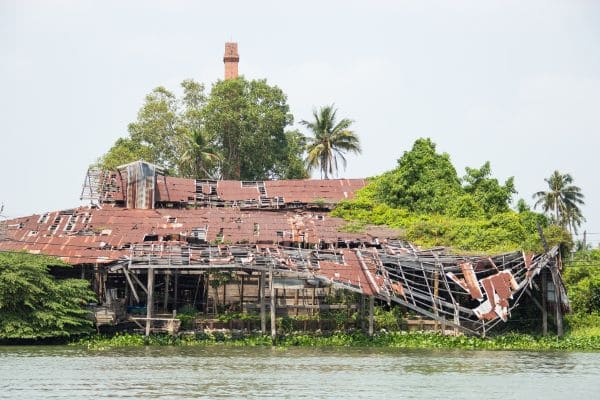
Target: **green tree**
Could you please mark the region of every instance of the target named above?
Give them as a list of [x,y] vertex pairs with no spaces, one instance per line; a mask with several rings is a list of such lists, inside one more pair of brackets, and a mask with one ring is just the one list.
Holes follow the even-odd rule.
[[[163,87],[156,88],[146,96],[145,101],[138,113],[137,120],[128,126],[129,138],[118,139],[116,143],[100,160],[100,165],[106,169],[113,169],[117,166],[141,159],[157,164],[172,175],[193,177],[198,170],[198,165],[208,166],[204,161],[198,162],[192,155],[203,154],[194,144],[201,145],[196,134],[203,131],[202,110],[206,101],[203,84],[190,80],[185,80],[180,84],[184,92],[180,100],[173,93]],[[203,171],[201,178],[207,174]],[[181,157],[187,152],[187,157]]]
[[307,138],[297,130],[285,131],[286,141],[286,146],[283,150],[283,156],[276,161],[274,168],[274,175],[282,179],[305,179],[309,177],[302,155],[306,146]]
[[143,160],[151,162],[155,162],[153,153],[149,146],[138,143],[129,138],[119,138],[106,154],[100,158],[99,163],[102,168],[106,170],[116,170],[118,166],[142,159]]
[[295,131],[285,133],[285,127],[293,122],[285,94],[278,87],[268,85],[265,80],[248,81],[242,78],[216,82],[209,96],[205,95],[203,84],[190,80],[182,81],[183,95],[179,98],[163,87],[156,88],[148,95],[138,113],[137,120],[129,125],[129,138],[119,140],[101,159],[100,165],[108,170],[141,158],[163,168],[171,175],[193,178],[260,180],[274,178],[303,178],[308,176],[303,165],[304,137]]
[[[205,131],[209,137],[214,138],[216,144],[221,151],[224,162],[220,168],[223,179],[258,180],[272,178],[289,177],[282,165],[289,154],[288,140],[284,129],[294,121],[289,109],[286,96],[279,87],[267,85],[266,80],[248,80],[241,78],[219,81],[214,84],[202,113]],[[301,153],[293,156],[300,157]]]
[[361,153],[360,141],[356,133],[349,129],[353,122],[352,120],[346,118],[336,121],[336,115],[337,111],[333,105],[321,107],[319,110],[313,110],[313,121],[308,121],[304,120],[300,123],[306,126],[313,136],[308,139],[306,164],[309,171],[319,168],[321,174],[321,178],[327,179],[337,173],[339,169],[338,157],[345,170],[347,163],[344,153]]
[[128,129],[133,142],[148,147],[152,154],[152,161],[165,169],[174,175],[178,175],[178,160],[186,141],[186,133],[180,123],[178,113],[178,103],[175,95],[163,87],[158,87],[146,96],[145,102],[138,114],[137,121],[129,124]]
[[500,185],[497,179],[491,177],[491,169],[490,162],[488,161],[480,168],[466,168],[466,174],[463,178],[465,192],[473,197],[476,203],[480,205],[488,216],[508,211],[511,200],[513,196],[516,192],[514,184],[514,177],[510,177],[505,181],[504,185]]
[[580,226],[581,222],[585,220],[579,207],[584,204],[584,196],[581,192],[581,189],[573,184],[574,180],[570,174],[562,174],[556,170],[549,178],[544,179],[548,186],[548,191],[542,191],[536,192],[533,196],[536,201],[534,207],[541,206],[544,213],[551,213],[554,223],[563,227],[575,230]]
[[182,175],[197,178],[205,178],[214,179],[218,178],[219,163],[222,159],[217,148],[201,130],[194,130],[188,137],[188,142],[182,155],[180,168]]
[[398,166],[393,170],[384,174],[376,180],[376,199],[392,207],[401,208],[416,212],[435,213],[445,213],[449,205],[457,199],[463,192],[456,170],[452,164],[447,153],[440,154],[436,152],[436,145],[428,138],[416,139],[411,150],[404,152],[403,156],[398,160]]
[[78,279],[54,279],[49,273],[49,267],[60,267],[67,268],[68,266],[58,259],[39,255],[3,252],[0,256],[0,339],[8,340],[15,339],[40,339],[54,337],[64,337],[86,333],[92,329],[92,322],[87,317],[88,312],[82,307],[87,303],[95,301],[95,297],[87,281]]

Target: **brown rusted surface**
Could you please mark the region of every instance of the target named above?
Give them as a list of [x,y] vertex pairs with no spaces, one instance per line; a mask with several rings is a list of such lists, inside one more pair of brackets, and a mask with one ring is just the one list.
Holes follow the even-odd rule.
[[480,288],[475,272],[473,268],[473,264],[469,262],[459,263],[459,266],[463,275],[463,278],[460,278],[451,272],[447,273],[447,276],[451,279],[457,284],[464,290],[470,294],[473,299],[479,300],[483,300],[483,295]]
[[[56,211],[41,215],[28,216],[7,221],[7,240],[0,242],[0,250],[22,250],[59,256],[71,264],[90,263],[109,263],[127,254],[128,248],[133,243],[154,242],[166,243],[184,241],[193,236],[198,228],[206,229],[206,242],[243,243],[257,243],[261,242],[318,244],[322,242],[335,244],[339,241],[371,243],[375,238],[366,234],[339,232],[346,222],[338,218],[330,217],[327,213],[303,211],[280,211],[242,210],[230,208],[166,209],[145,210],[106,206],[101,209],[82,207],[72,210]],[[393,236],[396,232],[389,230],[389,236]]]

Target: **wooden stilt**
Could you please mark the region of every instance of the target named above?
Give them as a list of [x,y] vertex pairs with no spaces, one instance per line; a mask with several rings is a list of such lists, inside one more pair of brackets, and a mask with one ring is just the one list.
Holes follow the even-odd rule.
[[240,312],[244,313],[244,275],[240,275]]
[[153,316],[153,307],[154,301],[153,297],[154,291],[154,268],[148,268],[147,285],[148,294],[147,297],[147,308],[145,336],[149,336],[151,329],[151,320]]
[[368,333],[369,337],[372,337],[374,333],[374,296],[370,296],[369,299],[369,318]]
[[366,329],[365,310],[365,296],[361,294],[360,297],[359,309],[359,313],[360,327],[363,333],[366,333]]
[[164,286],[164,291],[163,308],[164,312],[167,312],[168,310],[169,289],[170,283],[170,271],[166,271],[165,273]]
[[541,277],[542,305],[541,303],[542,321],[542,333],[545,337],[548,333],[548,323],[547,300],[547,271],[542,269]]
[[[298,306],[299,302],[299,289],[297,289],[295,290],[294,305],[296,306]],[[295,315],[298,316],[299,311],[298,307],[296,307],[295,311]]]
[[270,283],[270,315],[271,323],[270,321],[271,329],[271,336],[273,344],[275,343],[276,339],[276,297],[275,292],[273,271],[273,267],[272,262],[269,267]]
[[266,323],[265,300],[265,273],[263,270],[260,274],[259,287],[260,316],[261,324],[261,333],[266,336]]
[[176,310],[178,309],[178,293],[179,277],[179,273],[176,269],[174,272],[174,287],[173,306],[173,310],[177,311]]

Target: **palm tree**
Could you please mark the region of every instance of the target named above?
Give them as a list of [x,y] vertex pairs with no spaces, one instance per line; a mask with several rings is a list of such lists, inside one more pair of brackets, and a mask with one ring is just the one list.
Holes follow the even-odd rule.
[[221,157],[203,132],[199,130],[192,130],[188,137],[187,148],[182,155],[180,160],[184,171],[195,178],[214,178],[215,168],[221,159]]
[[553,218],[556,224],[563,226],[575,231],[581,224],[585,220],[579,207],[585,204],[583,200],[585,196],[581,193],[581,189],[573,184],[573,177],[569,174],[562,174],[558,171],[555,171],[550,177],[545,179],[549,187],[549,191],[540,191],[534,194],[532,198],[537,199],[534,207],[541,205],[544,212],[552,211],[554,213]]
[[313,121],[302,120],[300,123],[306,126],[314,136],[308,139],[306,164],[309,172],[319,167],[321,174],[321,178],[328,179],[330,175],[336,174],[338,170],[338,157],[345,170],[347,163],[345,153],[349,152],[360,154],[361,150],[359,139],[357,135],[349,129],[353,121],[345,118],[336,123],[336,115],[337,111],[333,105],[321,107],[319,110],[313,109]]

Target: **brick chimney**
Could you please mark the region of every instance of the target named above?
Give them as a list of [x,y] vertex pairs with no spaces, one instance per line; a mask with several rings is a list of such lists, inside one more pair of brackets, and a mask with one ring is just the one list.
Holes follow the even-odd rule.
[[239,59],[238,48],[238,44],[234,42],[225,42],[225,52],[223,60],[225,65],[225,80],[230,79],[236,79],[238,76],[238,65]]

